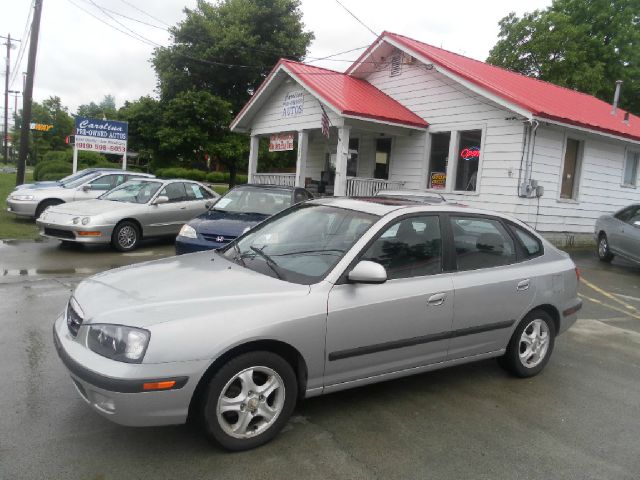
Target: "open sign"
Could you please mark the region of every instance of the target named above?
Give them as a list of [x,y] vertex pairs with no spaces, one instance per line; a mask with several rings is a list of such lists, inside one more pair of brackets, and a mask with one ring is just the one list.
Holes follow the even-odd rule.
[[475,158],[479,158],[480,154],[480,148],[478,147],[470,147],[463,149],[460,153],[460,157],[464,159],[465,160],[467,160]]

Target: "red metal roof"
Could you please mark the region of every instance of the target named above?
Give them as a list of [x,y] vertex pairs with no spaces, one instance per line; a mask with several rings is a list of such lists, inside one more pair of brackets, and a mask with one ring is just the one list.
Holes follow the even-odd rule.
[[[536,116],[634,139],[640,141],[640,117],[630,114],[629,125],[623,123],[625,111],[619,108],[616,115],[611,115],[611,105],[590,95],[529,77],[420,42],[398,34],[383,32],[379,38],[386,37],[429,59],[434,63],[508,101],[529,111]],[[361,59],[368,53],[365,51]]]
[[429,123],[366,81],[352,77],[344,73],[283,59],[279,63],[287,70],[298,78],[306,87],[314,92],[342,114],[373,119],[382,121],[423,128],[427,128]]

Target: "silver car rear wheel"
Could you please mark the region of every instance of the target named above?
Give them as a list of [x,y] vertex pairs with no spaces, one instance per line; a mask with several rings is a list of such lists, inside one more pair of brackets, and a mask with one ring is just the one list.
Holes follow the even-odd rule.
[[537,309],[530,312],[523,318],[514,331],[507,346],[504,356],[499,358],[499,362],[504,368],[517,376],[525,378],[537,375],[546,365],[553,351],[556,333],[556,325],[552,317],[546,310]]
[[608,239],[605,233],[601,233],[598,240],[598,244],[597,251],[599,259],[604,262],[610,262],[613,258],[614,255],[611,253],[610,248],[608,243]]
[[543,320],[535,319],[525,327],[520,338],[519,349],[519,357],[522,364],[527,368],[531,368],[535,367],[543,361],[546,356],[548,350],[550,333],[547,325]]
[[254,366],[246,369],[233,376],[223,388],[217,403],[217,417],[223,431],[234,438],[245,439],[258,435],[273,425],[282,411],[285,401],[285,389],[283,380],[273,369],[263,366]]

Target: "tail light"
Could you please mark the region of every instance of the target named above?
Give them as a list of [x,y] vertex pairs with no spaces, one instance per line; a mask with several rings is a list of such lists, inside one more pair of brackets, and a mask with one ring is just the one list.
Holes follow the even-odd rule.
[[581,276],[581,275],[580,271],[578,267],[576,267],[575,270],[576,278],[578,282],[580,282]]

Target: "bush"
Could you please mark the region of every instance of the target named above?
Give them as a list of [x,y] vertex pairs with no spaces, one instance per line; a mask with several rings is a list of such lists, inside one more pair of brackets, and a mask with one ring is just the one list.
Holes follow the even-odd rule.
[[49,178],[55,180],[59,179],[71,173],[72,169],[71,163],[61,160],[52,160],[50,161],[40,162],[34,169],[34,180],[38,181],[43,180],[44,176],[46,175],[50,177],[57,175],[57,178]]
[[198,181],[205,181],[206,173],[200,170],[183,168],[179,167],[174,167],[170,168],[157,169],[155,173],[157,177],[162,178],[181,178],[193,180]]
[[[206,181],[212,183],[228,183],[230,176],[229,172],[211,172],[206,175]],[[236,184],[242,184],[247,183],[247,175],[236,174]]]

